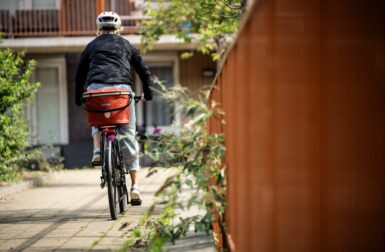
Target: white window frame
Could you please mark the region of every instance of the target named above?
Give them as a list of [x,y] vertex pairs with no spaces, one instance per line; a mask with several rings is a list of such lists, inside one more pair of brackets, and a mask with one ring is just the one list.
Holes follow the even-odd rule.
[[[0,0],[0,8],[3,9],[8,10],[10,11],[12,15],[14,15],[16,10],[25,9],[30,10],[34,9],[33,2],[32,0],[9,0],[3,1],[5,0]],[[60,9],[61,0],[53,0],[55,3],[54,9]],[[51,9],[53,8],[48,8]]]
[[[170,53],[168,54],[164,54],[150,55],[152,54],[144,55],[143,58],[144,62],[148,65],[151,72],[151,66],[168,66],[171,64],[173,67],[173,77],[174,81],[173,85],[180,84],[179,57],[177,53]],[[181,126],[181,116],[178,109],[178,105],[176,102],[175,107],[175,114],[174,121],[172,125],[168,126],[159,125],[162,129],[162,130],[175,132],[177,130],[175,126]],[[143,105],[141,101],[137,105],[137,114],[143,114]],[[146,132],[153,132],[153,125],[146,125]],[[137,125],[143,125],[142,117],[137,117]],[[137,85],[141,86],[141,81],[137,75],[136,84]]]
[[[38,64],[37,62],[36,68],[54,68],[58,69],[59,91],[59,108],[60,112],[59,116],[60,120],[60,142],[53,144],[59,144],[63,145],[69,143],[68,115],[68,102],[66,70],[66,63],[64,55],[54,58],[38,59]],[[31,121],[30,132],[35,137],[38,131],[36,106],[33,103],[31,107],[27,113],[27,118]],[[34,143],[37,141],[33,141]]]
[[[21,9],[35,9],[34,6],[34,1],[36,0],[18,0],[18,7]],[[59,9],[60,7],[60,0],[52,0],[50,1],[54,2],[54,8],[48,8],[51,9]],[[45,9],[47,8],[42,8]]]

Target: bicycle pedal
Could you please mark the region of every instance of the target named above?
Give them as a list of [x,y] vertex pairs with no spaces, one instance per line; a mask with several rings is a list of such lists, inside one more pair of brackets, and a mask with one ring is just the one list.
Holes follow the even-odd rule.
[[102,190],[104,188],[106,183],[103,177],[101,177],[101,183],[100,184]]
[[130,202],[131,205],[134,206],[140,206],[142,204],[142,200],[138,199],[132,199]]
[[101,166],[102,165],[101,161],[95,161],[90,164],[93,166]]
[[128,174],[129,173],[128,169],[127,169],[124,167],[118,167],[118,170],[123,174]]

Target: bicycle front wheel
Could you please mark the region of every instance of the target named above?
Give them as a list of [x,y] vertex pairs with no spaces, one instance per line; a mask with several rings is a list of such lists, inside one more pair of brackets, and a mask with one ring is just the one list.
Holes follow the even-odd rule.
[[115,182],[114,169],[114,163],[113,159],[114,159],[111,142],[106,139],[104,139],[104,162],[103,162],[105,173],[106,171],[106,181],[108,192],[108,197],[111,219],[116,220],[118,215],[119,199],[117,187]]

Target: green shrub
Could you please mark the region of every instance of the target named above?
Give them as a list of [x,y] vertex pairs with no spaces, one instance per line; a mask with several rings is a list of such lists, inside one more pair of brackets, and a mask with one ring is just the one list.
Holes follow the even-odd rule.
[[38,89],[39,83],[30,83],[30,78],[35,65],[34,61],[25,62],[23,58],[24,53],[14,53],[9,49],[4,50],[0,50],[0,181],[8,181],[17,180],[19,176],[19,164],[27,159],[32,154],[28,154],[24,151],[28,144],[27,140],[28,136],[28,129],[25,114],[25,109],[27,103]]
[[[223,220],[226,204],[226,196],[225,173],[223,163],[225,151],[223,134],[210,134],[207,129],[207,122],[209,118],[217,118],[221,120],[222,112],[214,102],[209,108],[207,104],[207,91],[201,98],[195,99],[185,87],[176,86],[168,90],[164,89],[159,91],[166,100],[177,104],[181,114],[188,122],[181,127],[178,133],[164,132],[156,138],[150,138],[145,144],[146,155],[151,158],[156,166],[171,167],[175,168],[175,173],[168,178],[156,194],[161,199],[154,205],[164,209],[159,216],[147,220],[136,228],[143,231],[140,238],[133,242],[136,237],[132,234],[130,244],[134,247],[146,246],[149,251],[164,251],[164,245],[168,242],[173,242],[186,234],[190,227],[194,227],[195,231],[210,234],[214,217]],[[185,217],[180,216],[178,212],[188,210],[193,207],[200,209],[198,214]],[[225,229],[224,223],[220,222],[221,228],[223,233]],[[187,196],[183,191],[189,191]],[[124,250],[130,247],[126,246]]]

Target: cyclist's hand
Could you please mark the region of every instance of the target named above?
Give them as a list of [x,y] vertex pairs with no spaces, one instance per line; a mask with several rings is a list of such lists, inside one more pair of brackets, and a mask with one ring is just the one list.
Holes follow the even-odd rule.
[[137,103],[143,99],[143,95],[139,96],[136,96],[132,97],[135,102],[136,103]]

